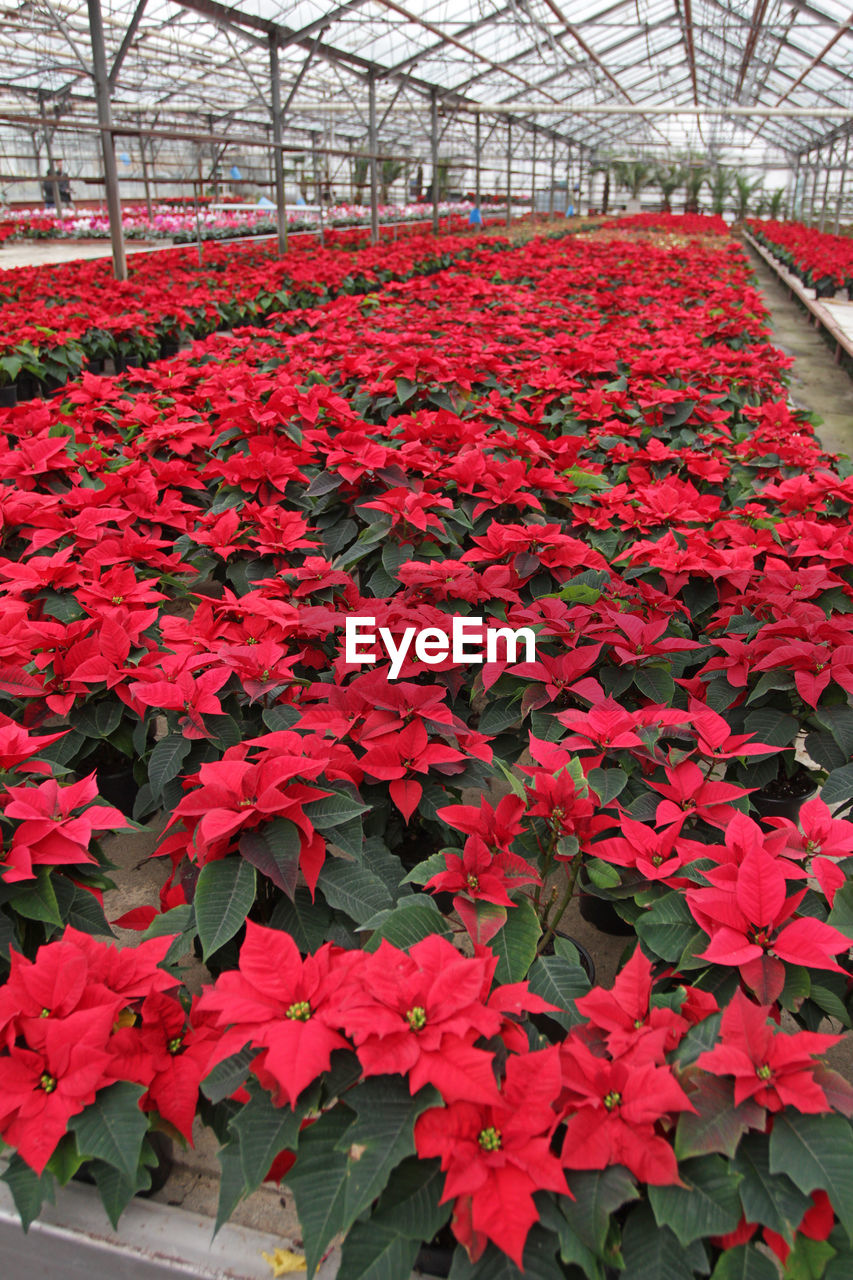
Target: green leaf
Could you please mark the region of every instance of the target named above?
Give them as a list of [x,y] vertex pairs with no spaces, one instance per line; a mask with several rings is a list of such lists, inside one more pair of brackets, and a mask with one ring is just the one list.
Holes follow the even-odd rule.
[[523,1256],[523,1271],[502,1251],[490,1243],[476,1263],[471,1263],[464,1249],[458,1248],[454,1251],[449,1280],[564,1280],[565,1273],[556,1255],[559,1245],[558,1237],[534,1224],[527,1238]]
[[495,736],[512,726],[519,723],[521,716],[521,701],[519,697],[515,696],[509,698],[501,698],[489,703],[484,710],[480,718],[478,727],[480,732],[491,736]]
[[265,726],[272,732],[290,729],[299,720],[299,711],[292,705],[278,705],[265,709],[262,713],[262,719]]
[[838,806],[846,807],[853,798],[853,764],[848,764],[831,772],[823,785],[821,792],[821,798],[831,808]]
[[251,1064],[259,1050],[246,1046],[236,1054],[232,1054],[214,1067],[200,1083],[201,1092],[213,1103],[218,1103],[229,1097],[246,1082]]
[[561,1012],[553,1012],[546,1015],[568,1030],[583,1020],[574,1005],[575,999],[589,992],[590,984],[585,971],[579,964],[574,964],[562,956],[539,956],[529,970],[529,989],[543,999],[557,1006]]
[[157,799],[161,799],[165,785],[179,775],[182,763],[192,749],[192,741],[181,734],[171,734],[156,743],[151,753],[148,764],[148,776],[153,796]]
[[494,979],[495,984],[513,983],[524,980],[534,959],[541,934],[539,920],[533,905],[527,897],[522,897],[510,912],[506,923],[489,942],[489,949],[499,958]]
[[436,852],[414,866],[408,874],[404,876],[400,883],[405,884],[410,883],[422,886],[435,875],[444,872],[446,868],[446,857],[444,852]]
[[347,1107],[356,1112],[356,1119],[339,1143],[339,1148],[355,1153],[349,1163],[346,1198],[347,1215],[350,1223],[375,1199],[384,1191],[392,1171],[403,1160],[415,1154],[414,1127],[417,1118],[425,1111],[441,1103],[440,1094],[429,1085],[411,1097],[406,1080],[396,1076],[379,1076],[368,1079],[347,1093],[345,1099]]
[[344,1106],[337,1106],[325,1113],[301,1134],[296,1163],[286,1176],[286,1182],[294,1197],[305,1246],[307,1276],[313,1276],[328,1244],[338,1233],[346,1231],[350,1223],[347,1213],[347,1181],[350,1161],[348,1152],[338,1148],[348,1130],[355,1122],[353,1114]]
[[253,1080],[249,1084],[250,1099],[230,1121],[229,1128],[238,1137],[245,1188],[249,1194],[261,1185],[277,1155],[285,1149],[295,1150],[298,1142],[301,1123],[308,1105],[294,1109],[274,1106],[270,1096]]
[[196,923],[205,961],[209,956],[233,937],[241,928],[255,900],[256,880],[255,868],[241,857],[231,856],[203,865],[198,879],[194,900]]
[[287,818],[279,817],[261,827],[242,833],[239,842],[239,853],[291,899],[295,894],[300,866],[301,836],[299,828]]
[[675,687],[673,678],[668,668],[657,666],[637,667],[634,676],[634,684],[642,694],[658,704],[671,705],[674,697]]
[[694,1274],[689,1255],[672,1232],[666,1227],[657,1227],[649,1205],[644,1205],[630,1214],[623,1233],[622,1244],[622,1256],[625,1266],[624,1276],[632,1280],[691,1280]]
[[148,1118],[139,1108],[139,1101],[146,1090],[142,1086],[121,1081],[99,1091],[94,1102],[78,1115],[71,1117],[67,1126],[77,1135],[77,1145],[82,1157],[102,1160],[113,1166],[128,1182],[135,1183],[141,1155],[143,1140],[148,1128]]
[[431,934],[440,934],[448,938],[451,933],[450,926],[432,898],[424,894],[415,894],[401,899],[391,911],[381,913],[375,918],[382,921],[373,927],[371,921],[364,922],[363,929],[375,928],[365,948],[368,951],[375,951],[384,938],[401,949],[407,949]]
[[83,1162],[83,1158],[78,1151],[74,1133],[66,1133],[61,1140],[51,1156],[47,1166],[48,1171],[53,1174],[60,1185],[64,1186],[78,1170]]
[[413,1156],[402,1161],[394,1171],[394,1176],[380,1198],[378,1206],[370,1220],[408,1239],[429,1242],[450,1217],[452,1207],[449,1203],[441,1204],[445,1178],[438,1160],[426,1160]]
[[761,1223],[790,1241],[804,1214],[810,1206],[810,1198],[796,1187],[786,1173],[770,1173],[768,1137],[760,1132],[746,1135],[741,1142],[732,1163],[732,1170],[742,1176],[739,1192],[746,1221]]
[[708,944],[706,935],[699,929],[680,893],[671,892],[657,901],[650,910],[644,912],[639,918],[636,925],[637,933],[652,955],[673,963],[680,963],[689,947],[691,954],[705,949]]
[[743,1245],[726,1250],[718,1261],[710,1280],[778,1280],[778,1271],[772,1260],[751,1245]]
[[739,1178],[732,1173],[726,1161],[714,1154],[682,1162],[678,1170],[685,1186],[649,1186],[649,1197],[658,1224],[672,1230],[684,1247],[708,1235],[721,1235],[734,1230],[740,1218],[741,1209],[738,1191]]
[[219,1194],[213,1235],[216,1235],[223,1225],[229,1220],[237,1206],[247,1193],[240,1150],[239,1140],[234,1138],[219,1149],[217,1153],[217,1159],[220,1166]]
[[54,1202],[53,1179],[51,1173],[45,1172],[40,1176],[23,1160],[17,1152],[12,1153],[6,1169],[0,1177],[9,1187],[22,1224],[23,1230],[27,1232],[32,1222],[38,1217],[45,1199]]
[[621,793],[628,781],[627,776],[620,768],[596,768],[591,770],[587,776],[588,785],[597,793],[602,806],[607,806]]
[[[77,886],[64,922],[82,932],[98,936],[115,936],[106,919],[100,902],[94,895],[82,886]],[[54,887],[57,888],[58,882],[54,882]]]
[[271,926],[290,934],[303,955],[317,950],[326,939],[327,931],[332,921],[332,914],[321,898],[312,902],[310,892],[306,886],[298,886],[292,901],[284,897],[277,903],[270,921]]
[[378,912],[393,905],[391,894],[381,879],[363,866],[338,860],[327,860],[320,872],[318,885],[329,905],[335,909],[343,911],[357,924],[363,924]]
[[381,1225],[372,1218],[365,1222],[357,1222],[347,1235],[343,1243],[337,1280],[396,1280],[409,1275],[420,1248],[420,1242],[400,1235],[392,1229]]
[[343,791],[334,791],[332,794],[305,805],[304,812],[316,829],[323,832],[337,827],[369,811],[369,807]]
[[702,1073],[696,1076],[699,1088],[687,1090],[690,1101],[696,1109],[696,1113],[682,1112],[679,1117],[675,1137],[675,1152],[679,1161],[690,1157],[721,1152],[732,1158],[742,1136],[751,1128],[760,1127],[763,1122],[764,1110],[749,1099],[737,1107],[734,1102],[734,1087],[730,1080]]
[[25,887],[9,898],[9,906],[19,915],[28,919],[40,921],[62,927],[63,920],[51,878],[50,867],[40,867],[35,883],[29,882]]
[[575,1199],[560,1198],[559,1204],[562,1214],[585,1246],[598,1256],[603,1256],[611,1215],[628,1202],[637,1199],[638,1192],[631,1174],[622,1166],[615,1165],[603,1171],[571,1173],[569,1177],[569,1189]]
[[613,865],[596,858],[592,858],[584,861],[584,873],[594,887],[601,889],[611,889],[617,887],[621,881],[619,870]]
[[831,926],[837,929],[853,941],[853,882],[847,880],[836,892],[832,908],[827,921]]
[[801,1191],[809,1193],[817,1189],[825,1190],[849,1237],[853,1238],[853,1132],[849,1121],[838,1115],[801,1115],[789,1110],[775,1116],[770,1142],[770,1173],[786,1173]]
[[784,1280],[822,1280],[825,1274],[827,1263],[836,1256],[836,1251],[828,1241],[815,1240],[801,1234],[797,1236],[792,1249],[785,1263]]
[[418,389],[418,384],[410,379],[400,376],[395,379],[397,398],[401,405],[405,405],[416,393]]
[[671,1057],[683,1067],[691,1065],[704,1051],[710,1051],[718,1041],[722,1016],[722,1013],[715,1013],[690,1028]]
[[121,1215],[137,1192],[148,1189],[151,1184],[151,1170],[143,1164],[138,1167],[133,1178],[128,1178],[111,1164],[100,1160],[94,1160],[90,1167],[102,1202],[112,1225],[116,1229]]

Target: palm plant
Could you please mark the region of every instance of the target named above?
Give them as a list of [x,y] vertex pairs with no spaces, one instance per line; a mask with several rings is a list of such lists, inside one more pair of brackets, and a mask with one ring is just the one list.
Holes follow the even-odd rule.
[[613,163],[609,156],[603,155],[595,158],[590,164],[590,174],[601,173],[604,175],[603,189],[601,200],[601,213],[605,215],[608,211],[610,194],[611,172]]
[[712,212],[717,215],[722,215],[734,186],[734,172],[719,164],[714,170],[709,182],[709,186],[711,197]]
[[672,197],[676,190],[684,184],[687,176],[687,170],[683,163],[676,162],[663,166],[656,166],[654,174],[654,181],[661,191],[663,196],[664,211],[670,214]]
[[749,215],[751,201],[763,185],[763,178],[751,180],[745,175],[738,173],[734,178],[736,205],[736,215],[738,222],[744,219]]
[[785,192],[784,187],[771,192],[768,199],[768,213],[770,218],[775,220],[785,216],[786,211]]
[[694,213],[699,212],[699,202],[701,190],[709,176],[709,170],[706,165],[696,162],[688,162],[687,173],[684,183],[685,191],[685,212]]
[[646,161],[638,160],[631,161],[613,161],[613,170],[617,185],[628,190],[634,200],[638,199],[642,189],[648,186],[653,181],[654,173],[652,165]]
[[403,174],[405,167],[403,161],[387,158],[382,160],[379,173],[381,197],[381,203],[385,205],[389,204],[389,190],[392,184]]

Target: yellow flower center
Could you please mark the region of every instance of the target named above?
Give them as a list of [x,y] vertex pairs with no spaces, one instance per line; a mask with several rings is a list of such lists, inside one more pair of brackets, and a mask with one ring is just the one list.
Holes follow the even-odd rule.
[[414,1006],[406,1012],[406,1019],[410,1027],[413,1031],[418,1032],[424,1028],[427,1020],[424,1008],[420,1006]]
[[305,1022],[309,1020],[311,1016],[311,1008],[309,1002],[305,1001],[293,1002],[286,1011],[286,1015],[288,1019]]
[[502,1136],[501,1131],[493,1126],[489,1126],[480,1131],[478,1138],[479,1144],[484,1151],[494,1152],[501,1149],[502,1141]]

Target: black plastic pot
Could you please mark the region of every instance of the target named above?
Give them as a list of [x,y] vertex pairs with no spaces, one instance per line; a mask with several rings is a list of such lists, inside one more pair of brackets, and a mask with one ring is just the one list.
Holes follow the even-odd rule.
[[104,358],[91,358],[86,363],[86,371],[93,375],[99,376],[103,374],[104,370]]
[[140,788],[134,776],[132,765],[129,761],[127,765],[120,768],[98,767],[97,772],[98,791],[101,796],[128,817],[132,817],[135,802]]
[[750,803],[761,818],[786,818],[793,822],[797,821],[802,805],[817,793],[817,789],[813,787],[799,795],[782,796],[773,794],[767,791],[754,792],[750,797]]
[[834,297],[838,287],[835,282],[831,279],[824,278],[815,284],[816,299]]
[[0,408],[8,408],[15,407],[18,398],[17,393],[17,386],[14,382],[13,383],[0,387]]
[[439,1277],[443,1280],[450,1275],[453,1257],[457,1242],[448,1223],[431,1240],[422,1245],[415,1259],[413,1270],[431,1276]]
[[591,924],[601,932],[613,936],[630,936],[635,932],[634,928],[619,915],[611,901],[599,897],[584,888],[589,883],[582,870],[578,879],[579,896],[578,901],[580,914],[583,920]]
[[171,340],[163,340],[160,345],[160,359],[169,359],[175,357],[179,351],[179,345],[177,341]]

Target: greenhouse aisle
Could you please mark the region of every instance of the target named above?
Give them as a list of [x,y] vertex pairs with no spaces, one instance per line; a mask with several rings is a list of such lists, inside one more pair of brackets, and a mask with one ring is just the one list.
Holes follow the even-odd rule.
[[771,316],[771,323],[776,345],[795,359],[792,375],[792,396],[797,405],[818,416],[823,421],[817,433],[822,444],[829,451],[853,456],[853,380],[834,360],[832,351],[798,303],[789,297],[787,291],[763,261],[747,247],[760,289]]

